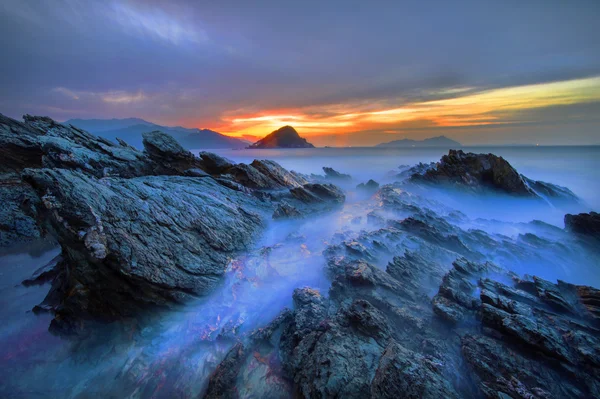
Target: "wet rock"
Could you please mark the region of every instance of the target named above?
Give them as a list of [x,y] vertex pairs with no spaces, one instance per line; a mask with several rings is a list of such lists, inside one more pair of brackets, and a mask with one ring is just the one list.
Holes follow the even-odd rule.
[[371,179],[366,183],[360,183],[356,188],[363,191],[370,193],[377,191],[379,187],[379,183]]
[[262,160],[264,161],[254,160],[251,165],[243,164],[238,164],[228,169],[227,174],[232,176],[235,181],[249,188],[265,190],[278,190],[299,187],[306,182],[300,176],[292,174],[273,161]]
[[291,189],[290,192],[293,197],[304,203],[310,204],[311,203],[316,203],[329,202],[341,204],[345,201],[345,195],[339,188],[332,184],[309,183],[302,186]]
[[29,185],[22,181],[21,176],[14,174],[5,174],[0,176],[0,201],[3,205],[0,209],[0,247],[7,247],[19,243],[27,242],[38,239],[44,236],[44,231],[38,224],[37,220],[38,216],[38,208],[41,203],[39,198],[35,192]]
[[203,169],[207,172],[214,175],[219,175],[225,173],[229,169],[235,165],[236,163],[226,158],[213,153],[202,151],[199,155]]
[[308,183],[304,178],[297,174],[294,174],[288,171],[276,162],[271,160],[255,160],[250,164],[253,167],[278,185],[283,188],[290,188],[299,187],[307,183]]
[[461,150],[450,150],[448,155],[444,155],[434,168],[428,169],[424,173],[412,175],[411,180],[440,184],[452,185],[468,189],[478,193],[487,190],[492,190],[515,196],[530,198],[540,198],[518,172],[503,158],[492,154],[483,154],[465,153]]
[[238,342],[227,354],[224,359],[217,367],[215,371],[211,374],[204,398],[229,398],[248,397],[277,398],[292,397],[292,388],[288,380],[282,378],[281,361],[278,349],[278,339],[285,327],[290,323],[292,316],[290,310],[285,310],[265,328],[256,330],[245,342]]
[[414,175],[414,174],[421,175],[428,171],[428,170],[433,169],[437,166],[435,162],[427,163],[420,162],[417,164],[412,166],[402,165],[398,168],[402,171],[398,174],[395,173],[395,177],[398,179],[403,180],[407,179]]
[[325,172],[325,177],[328,179],[346,181],[352,180],[352,178],[350,175],[341,173],[329,167],[323,167],[323,171]]
[[600,291],[593,288],[568,284],[560,281],[556,284],[536,277],[523,279],[490,264],[476,264],[460,259],[446,276],[433,302],[434,312],[443,318],[456,323],[469,315],[473,323],[481,322],[482,329],[474,328],[461,337],[462,352],[479,379],[479,388],[488,397],[497,397],[503,395],[524,397],[596,397],[600,388],[600,342],[597,337],[597,306],[593,305],[600,296]]
[[437,359],[420,355],[408,350],[392,340],[387,347],[380,360],[371,388],[371,397],[376,398],[452,398],[460,397],[451,384],[443,374],[443,369]]
[[273,219],[282,219],[299,218],[303,215],[294,207],[285,202],[281,202],[277,207],[274,212],[272,216]]
[[229,256],[248,247],[262,227],[265,207],[253,197],[227,188],[210,179],[172,176],[152,176],[128,179],[114,178],[97,179],[79,172],[60,169],[30,169],[25,171],[25,178],[42,198],[44,218],[54,229],[69,267],[68,284],[71,292],[57,311],[56,328],[71,317],[86,313],[111,320],[134,315],[148,305],[170,306],[210,292],[218,283],[227,265]]
[[46,264],[39,268],[33,273],[31,277],[23,281],[22,284],[26,286],[38,285],[43,284],[52,280],[59,274],[61,266],[62,268],[61,262],[63,262],[63,258],[60,254],[51,260]]
[[43,152],[38,137],[41,133],[22,123],[0,114],[0,157],[2,161],[0,164],[0,173],[5,174],[18,173],[23,169],[27,167],[42,167],[42,162]]
[[523,179],[531,189],[533,189],[537,194],[555,204],[563,204],[570,205],[579,203],[580,199],[570,190],[568,188],[550,183],[539,181],[535,181],[526,177],[521,175]]
[[481,301],[477,293],[479,289],[477,283],[482,276],[489,274],[499,269],[491,264],[479,264],[467,261],[465,258],[459,258],[453,264],[453,268],[444,276],[438,292],[432,301],[433,310],[439,316],[450,323],[457,324],[463,320],[469,311],[475,311],[481,305]]
[[[25,135],[35,138],[42,151],[42,166],[48,168],[58,168],[77,169],[97,177],[111,176],[130,177],[157,174],[158,165],[145,154],[132,148],[121,146],[72,126],[68,126],[60,124],[47,117],[40,117],[24,115],[25,123],[20,126],[25,126],[28,131]],[[30,167],[41,167],[36,163],[26,165]],[[21,129],[19,135],[24,134]]]
[[581,213],[576,215],[568,214],[564,217],[565,228],[569,231],[582,235],[600,239],[600,214],[596,212],[590,212],[588,213]]

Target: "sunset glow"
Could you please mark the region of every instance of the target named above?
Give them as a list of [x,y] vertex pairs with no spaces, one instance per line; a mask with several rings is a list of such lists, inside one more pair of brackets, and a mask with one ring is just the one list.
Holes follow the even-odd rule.
[[[600,77],[588,78],[542,84],[519,86],[486,90],[455,97],[403,104],[394,108],[388,108],[375,111],[361,111],[360,106],[350,103],[280,110],[270,110],[251,115],[240,116],[229,119],[225,118],[225,124],[217,127],[222,133],[237,137],[253,136],[258,138],[273,130],[288,124],[295,126],[307,137],[317,137],[321,135],[337,134],[365,130],[384,129],[391,133],[397,133],[408,125],[434,128],[503,125],[514,123],[513,116],[518,113],[532,109],[600,101]],[[448,89],[443,93],[448,95],[465,93],[470,89]],[[363,109],[372,108],[373,104],[362,104]]]

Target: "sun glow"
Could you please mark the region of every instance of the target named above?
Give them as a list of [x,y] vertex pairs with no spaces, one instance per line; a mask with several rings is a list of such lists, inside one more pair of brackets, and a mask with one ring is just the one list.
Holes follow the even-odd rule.
[[511,117],[520,111],[539,108],[600,101],[600,77],[484,90],[473,93],[473,88],[457,90],[449,89],[441,92],[455,97],[402,104],[398,107],[373,110],[378,101],[368,104],[334,104],[282,110],[269,110],[257,114],[224,118],[224,125],[219,127],[219,131],[232,136],[251,136],[260,137],[284,125],[290,124],[298,128],[305,137],[346,133],[365,130],[387,130],[397,132],[407,127],[458,127],[500,125],[513,123]]

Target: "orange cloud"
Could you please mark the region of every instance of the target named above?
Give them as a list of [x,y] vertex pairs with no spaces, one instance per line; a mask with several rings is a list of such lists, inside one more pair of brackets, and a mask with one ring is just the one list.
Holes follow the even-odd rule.
[[223,117],[224,124],[216,129],[226,134],[238,137],[261,137],[284,125],[293,125],[303,136],[312,137],[370,130],[389,131],[398,134],[403,128],[417,124],[433,127],[459,127],[501,125],[511,123],[510,114],[527,109],[600,101],[600,77],[566,81],[493,89],[474,93],[472,88],[444,90],[436,94],[451,94],[456,97],[438,100],[414,102],[393,107],[388,106],[377,109],[378,102],[354,104],[337,104],[315,107],[307,107],[295,109],[267,110],[250,115],[232,115]]

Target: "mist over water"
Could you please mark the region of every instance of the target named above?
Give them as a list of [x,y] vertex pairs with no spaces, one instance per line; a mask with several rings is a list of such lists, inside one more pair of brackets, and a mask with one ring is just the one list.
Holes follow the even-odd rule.
[[[26,251],[4,254],[0,259],[3,281],[1,288],[2,319],[7,321],[0,329],[0,364],[4,370],[0,392],[1,397],[89,397],[94,395],[108,397],[196,397],[205,388],[208,377],[235,342],[235,337],[266,325],[286,307],[292,307],[292,293],[295,288],[305,286],[317,288],[326,296],[330,284],[324,271],[325,263],[323,252],[329,245],[357,238],[363,230],[373,230],[365,216],[381,206],[377,197],[356,192],[355,185],[373,178],[381,184],[393,182],[390,171],[400,172],[398,166],[438,160],[447,150],[441,149],[317,148],[319,149],[214,151],[235,161],[248,163],[255,159],[273,159],[288,169],[308,174],[323,174],[322,167],[328,166],[353,176],[354,180],[348,183],[335,182],[347,191],[347,204],[328,213],[291,221],[272,221],[251,250],[232,259],[222,283],[212,294],[186,306],[152,316],[148,324],[140,329],[134,325],[104,326],[86,341],[80,342],[57,338],[46,332],[51,315],[35,315],[29,310],[43,299],[50,285],[23,287],[19,283],[57,254],[59,249],[48,249],[31,254]],[[550,225],[528,223],[537,218],[561,228],[564,211],[499,196],[476,198],[442,190],[412,187],[422,199],[422,205],[441,215],[447,215],[456,208],[468,217],[455,224],[463,230],[478,229],[496,237],[502,235],[531,242],[531,256],[512,263],[510,254],[494,255],[505,262],[503,266],[519,274],[534,274],[553,281],[561,279],[574,283],[600,286],[598,255],[556,245],[556,240],[563,233]],[[598,185],[600,169],[600,147],[499,147],[495,148],[465,148],[473,152],[490,152],[504,157],[521,173],[530,178],[566,186],[586,202],[581,211],[598,210],[600,206]],[[376,266],[384,268],[389,259],[383,259]]]
[[[228,150],[214,150],[214,152],[238,162],[250,162],[255,159],[273,159],[287,169],[309,174],[323,174],[322,166],[332,167],[340,172],[352,175],[356,183],[374,179],[380,183],[390,181],[386,176],[389,171],[398,171],[398,167],[402,165],[411,166],[420,162],[426,163],[439,161],[442,156],[449,152],[445,148],[393,148],[357,147],[353,148],[276,149]],[[504,146],[478,147],[462,147],[464,152],[489,153],[504,157],[520,173],[534,180],[539,180],[567,187],[587,203],[589,210],[600,209],[600,146],[530,146],[518,147]],[[529,220],[527,215],[521,215],[524,221]]]

